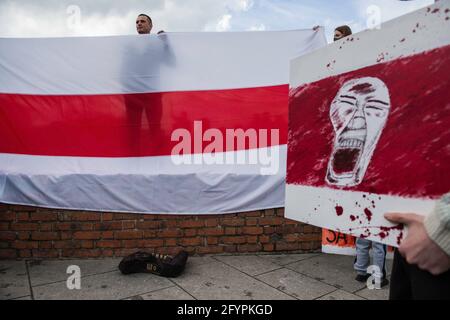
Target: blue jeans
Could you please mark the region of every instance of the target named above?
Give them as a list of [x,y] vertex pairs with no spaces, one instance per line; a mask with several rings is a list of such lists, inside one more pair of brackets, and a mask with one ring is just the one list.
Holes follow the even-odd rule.
[[380,243],[374,242],[370,240],[359,238],[357,238],[356,243],[356,257],[354,267],[358,274],[365,275],[367,274],[367,270],[370,265],[370,258],[369,251],[372,246],[373,261],[372,265],[377,265],[381,273],[375,276],[386,277],[386,270],[385,263],[387,250],[387,246]]

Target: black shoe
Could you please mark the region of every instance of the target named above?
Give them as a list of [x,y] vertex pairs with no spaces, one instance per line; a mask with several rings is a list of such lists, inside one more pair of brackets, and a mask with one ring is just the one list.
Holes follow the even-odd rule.
[[181,274],[185,267],[188,256],[187,252],[182,251],[174,257],[166,255],[152,254],[144,252],[137,252],[126,257],[120,262],[119,267],[120,271],[124,274],[141,273],[151,273],[167,277],[176,277]]
[[382,288],[388,285],[389,285],[389,281],[388,279],[384,277],[385,278],[382,278],[380,286]]
[[370,275],[369,274],[361,275],[363,274],[358,274],[355,279],[356,281],[364,283],[367,282],[368,278],[369,280]]

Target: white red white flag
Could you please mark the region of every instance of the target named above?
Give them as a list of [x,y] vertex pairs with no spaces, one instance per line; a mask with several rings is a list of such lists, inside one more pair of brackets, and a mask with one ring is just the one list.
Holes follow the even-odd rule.
[[247,211],[284,206],[285,157],[286,155],[289,63],[292,58],[326,45],[323,29],[279,32],[206,33],[167,33],[162,35],[76,38],[26,39],[0,39],[0,202],[56,208],[108,211],[153,213],[208,214]]

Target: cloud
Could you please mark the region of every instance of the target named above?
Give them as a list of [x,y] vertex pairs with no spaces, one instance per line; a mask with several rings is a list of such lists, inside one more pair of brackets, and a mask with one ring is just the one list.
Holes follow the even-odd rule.
[[217,25],[215,30],[221,32],[230,30],[230,22],[232,18],[232,15],[228,14],[225,14],[220,20]]

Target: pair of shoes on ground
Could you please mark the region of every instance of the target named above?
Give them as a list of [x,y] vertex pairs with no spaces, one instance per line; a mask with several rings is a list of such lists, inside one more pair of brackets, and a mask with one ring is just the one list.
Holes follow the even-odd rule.
[[[370,274],[358,274],[355,279],[355,280],[359,282],[366,283],[367,281],[371,276]],[[387,286],[389,284],[389,280],[385,277],[384,276],[381,280],[380,288]]]
[[139,251],[124,258],[119,265],[119,269],[123,274],[144,273],[151,273],[166,277],[177,277],[183,272],[188,258],[188,253],[184,251],[179,252],[175,257],[153,253],[150,253]]

